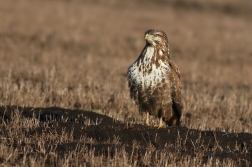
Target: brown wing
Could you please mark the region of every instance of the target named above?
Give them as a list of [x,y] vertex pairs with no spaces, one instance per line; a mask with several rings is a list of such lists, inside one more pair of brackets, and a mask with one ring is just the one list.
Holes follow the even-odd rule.
[[169,78],[171,82],[172,85],[171,86],[172,91],[171,92],[172,100],[173,104],[172,109],[173,107],[174,112],[180,120],[180,117],[181,119],[183,105],[182,104],[182,96],[181,91],[182,87],[180,79],[180,72],[177,66],[169,59],[168,61],[171,68],[171,72],[169,74]]
[[132,73],[131,75],[129,68],[128,70],[127,73],[128,79],[127,77],[128,82],[128,86],[130,90],[130,95],[131,99],[132,99],[137,103],[138,103],[137,98],[138,100],[138,88],[135,82],[134,81],[133,79],[132,81],[132,75],[131,77]]

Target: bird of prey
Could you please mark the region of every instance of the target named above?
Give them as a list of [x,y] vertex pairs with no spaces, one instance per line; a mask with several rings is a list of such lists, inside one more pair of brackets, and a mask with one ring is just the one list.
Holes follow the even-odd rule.
[[162,30],[152,29],[145,32],[145,36],[146,44],[142,51],[140,55],[133,64],[129,67],[127,72],[128,80],[128,84],[130,91],[130,96],[135,102],[138,106],[140,112],[146,112],[146,124],[150,126],[149,119],[149,115],[155,116],[159,118],[159,124],[154,127],[160,128],[167,127],[163,124],[163,120],[168,126],[176,126],[180,125],[182,112],[182,100],[181,89],[180,72],[178,68],[175,64],[170,58],[168,40],[167,35]]

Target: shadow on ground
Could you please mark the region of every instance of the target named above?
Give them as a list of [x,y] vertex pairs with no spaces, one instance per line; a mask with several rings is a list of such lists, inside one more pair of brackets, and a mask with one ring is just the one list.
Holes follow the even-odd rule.
[[[119,149],[123,147],[128,154],[137,154],[140,158],[150,149],[158,151],[167,151],[182,156],[186,155],[194,157],[201,155],[203,158],[203,162],[205,162],[211,158],[217,158],[221,160],[228,158],[239,161],[245,161],[241,164],[251,163],[252,159],[252,134],[246,133],[227,133],[219,131],[201,131],[184,127],[170,127],[162,129],[157,129],[138,124],[128,123],[122,123],[113,119],[113,118],[90,111],[77,110],[73,110],[55,107],[45,108],[38,108],[11,106],[0,106],[0,113],[1,123],[9,124],[17,114],[27,118],[35,118],[40,120],[40,126],[34,129],[28,131],[26,135],[44,135],[53,131],[62,132],[62,128],[67,133],[72,133],[73,139],[74,142],[58,144],[56,151],[63,156],[65,152],[74,150],[78,144],[85,143],[89,149],[95,148],[95,155],[99,155],[114,156],[114,150]],[[85,136],[85,141],[78,142],[78,141]]]

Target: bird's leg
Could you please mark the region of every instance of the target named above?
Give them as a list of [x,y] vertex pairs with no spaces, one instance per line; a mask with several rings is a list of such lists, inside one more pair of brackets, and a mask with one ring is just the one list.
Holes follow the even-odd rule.
[[159,129],[160,128],[167,128],[165,127],[167,126],[163,125],[163,121],[161,116],[159,119],[159,124],[155,125],[154,126],[154,127]]
[[146,125],[149,126],[150,126],[149,121],[149,112],[146,112]]

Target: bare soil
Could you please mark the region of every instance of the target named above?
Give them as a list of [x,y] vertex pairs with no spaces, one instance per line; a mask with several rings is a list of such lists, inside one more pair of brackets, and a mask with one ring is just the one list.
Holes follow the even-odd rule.
[[[61,142],[54,144],[54,153],[63,159],[67,152],[71,152],[84,147],[88,150],[93,150],[94,156],[102,156],[113,159],[118,153],[118,151],[124,151],[127,155],[131,155],[138,166],[146,166],[143,158],[148,151],[153,151],[149,158],[150,164],[155,166],[156,154],[162,152],[168,152],[175,155],[178,162],[182,157],[193,158],[201,157],[201,163],[205,164],[209,161],[217,159],[221,161],[228,159],[234,161],[236,165],[242,166],[246,166],[251,163],[252,151],[252,134],[248,133],[233,133],[217,131],[202,131],[185,127],[171,127],[160,129],[132,123],[123,123],[115,120],[110,117],[90,111],[77,110],[73,110],[55,107],[47,108],[33,108],[27,107],[23,108],[15,106],[10,107],[0,107],[0,114],[8,113],[1,119],[8,123],[11,121],[14,115],[21,115],[22,117],[31,118],[36,117],[40,122],[38,127],[33,129],[23,128],[22,130],[27,137],[32,138],[43,138],[43,136],[52,135],[59,136],[67,134],[71,137],[72,142]],[[13,149],[20,149],[26,147],[35,147],[31,144],[25,143],[20,144],[15,140],[13,144]],[[1,131],[1,136],[8,136],[9,127],[3,127]],[[51,145],[50,141],[46,141],[45,149],[50,150]],[[48,159],[46,165],[50,166],[53,165]],[[79,157],[82,160],[88,165],[92,165]],[[18,113],[14,113],[10,111],[21,111]],[[24,156],[23,154],[18,156]]]

